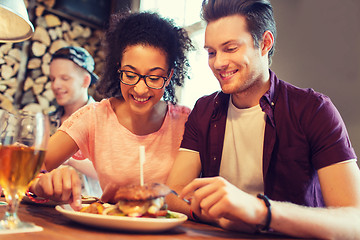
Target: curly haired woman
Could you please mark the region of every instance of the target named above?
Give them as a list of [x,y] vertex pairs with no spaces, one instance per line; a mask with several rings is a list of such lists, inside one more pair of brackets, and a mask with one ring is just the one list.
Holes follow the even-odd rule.
[[172,21],[162,18],[155,13],[143,12],[113,15],[107,32],[105,36],[106,58],[104,73],[100,82],[97,87],[98,92],[105,97],[102,101],[85,106],[72,115],[51,138],[45,161],[46,170],[52,171],[43,175],[32,185],[31,189],[37,196],[49,198],[59,201],[69,201],[75,210],[80,208],[80,190],[78,176],[70,169],[64,168],[56,169],[66,159],[80,149],[83,155],[92,161],[96,169],[103,192],[103,201],[111,200],[117,187],[132,184],[140,184],[139,167],[139,145],[145,146],[146,152],[146,159],[143,168],[145,182],[155,182],[164,183],[172,166],[182,138],[185,123],[190,112],[189,108],[182,106],[176,105],[175,86],[181,86],[186,78],[189,65],[186,53],[194,48],[185,30],[174,25]]

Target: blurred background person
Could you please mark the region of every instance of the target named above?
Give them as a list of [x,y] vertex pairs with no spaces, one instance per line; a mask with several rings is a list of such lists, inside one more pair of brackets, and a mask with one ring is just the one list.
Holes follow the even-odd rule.
[[[88,93],[89,88],[98,81],[98,76],[93,72],[95,65],[93,58],[88,51],[81,47],[65,47],[56,51],[53,55],[50,64],[50,73],[49,78],[51,82],[51,88],[55,96],[58,107],[55,111],[49,114],[51,129],[51,135],[54,134],[64,121],[76,111],[82,107],[96,101]],[[83,157],[80,150],[62,165],[68,165],[76,169],[80,175],[83,184],[82,194],[89,196],[101,196],[102,191],[98,182],[97,174],[91,161]]]

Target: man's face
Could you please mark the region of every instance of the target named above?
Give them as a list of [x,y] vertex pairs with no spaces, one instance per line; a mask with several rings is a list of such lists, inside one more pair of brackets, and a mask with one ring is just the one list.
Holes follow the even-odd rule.
[[254,47],[254,41],[250,33],[247,28],[245,17],[238,15],[231,15],[208,23],[205,33],[205,48],[208,52],[208,63],[214,74],[218,80],[224,93],[232,94],[245,92],[257,85],[257,83],[261,82],[261,75],[267,67],[267,56],[262,55],[261,48]]
[[52,60],[50,67],[50,73],[49,77],[51,82],[51,88],[54,93],[57,103],[61,106],[65,106],[73,104],[80,100],[87,88],[84,83],[84,79],[86,75],[85,70],[83,70],[73,62],[67,59],[59,59],[61,58]]

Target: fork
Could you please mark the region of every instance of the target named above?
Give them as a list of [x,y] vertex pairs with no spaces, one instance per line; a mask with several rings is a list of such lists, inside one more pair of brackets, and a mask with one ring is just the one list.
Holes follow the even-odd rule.
[[[190,201],[184,198],[180,199],[186,202],[186,203],[190,205],[192,203]],[[175,190],[171,190],[171,193],[177,196],[178,198],[179,196],[179,195]]]

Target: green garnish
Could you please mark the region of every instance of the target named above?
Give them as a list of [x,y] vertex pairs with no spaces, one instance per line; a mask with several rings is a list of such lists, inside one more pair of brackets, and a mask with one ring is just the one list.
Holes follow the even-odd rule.
[[178,218],[178,215],[177,214],[170,211],[167,211],[167,215],[166,213],[165,218]]

